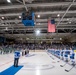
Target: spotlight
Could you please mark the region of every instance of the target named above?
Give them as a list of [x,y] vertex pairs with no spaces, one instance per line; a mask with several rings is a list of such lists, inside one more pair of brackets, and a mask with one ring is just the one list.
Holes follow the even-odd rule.
[[40,15],[36,16],[39,18],[40,18]]
[[21,16],[18,17],[21,18]]
[[59,39],[62,40],[62,38]]
[[1,18],[4,19],[4,17]]
[[61,15],[59,14],[56,16],[59,17]]
[[40,30],[36,30],[36,34],[39,35],[40,34]]
[[9,3],[11,3],[11,1],[9,0],[6,1]]

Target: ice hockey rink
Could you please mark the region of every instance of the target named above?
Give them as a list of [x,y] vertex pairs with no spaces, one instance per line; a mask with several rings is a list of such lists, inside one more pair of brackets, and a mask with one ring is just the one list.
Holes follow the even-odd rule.
[[[19,60],[19,66],[23,66],[19,71],[14,74],[17,75],[52,75],[50,74],[57,75],[76,75],[76,71],[75,73],[76,69],[76,67],[73,68],[70,72],[66,72],[65,69],[68,69],[69,70],[72,66],[68,64],[67,63],[64,67],[60,67],[60,65],[64,65],[65,63],[65,62],[54,56],[49,53],[48,53],[45,51],[37,50],[39,51],[34,51],[30,52],[27,56],[21,56]],[[1,59],[0,64],[0,72],[1,72],[6,69],[13,65],[14,54],[13,53],[11,54],[0,55],[0,61]],[[13,70],[14,71],[12,68],[12,70],[4,74],[7,75],[12,75]],[[0,74],[0,75],[4,75],[2,74]]]
[[[0,75],[76,75],[76,0],[0,0]],[[18,65],[16,64],[18,60],[19,59]]]

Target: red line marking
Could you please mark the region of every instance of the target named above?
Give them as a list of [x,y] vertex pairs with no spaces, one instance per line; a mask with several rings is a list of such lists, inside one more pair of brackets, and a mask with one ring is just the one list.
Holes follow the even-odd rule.
[[5,63],[1,65],[0,66],[0,67],[5,65],[13,61],[13,60],[10,61]]
[[[10,61],[0,65],[0,67],[5,65],[15,60],[12,60]],[[22,58],[21,56],[20,58]]]

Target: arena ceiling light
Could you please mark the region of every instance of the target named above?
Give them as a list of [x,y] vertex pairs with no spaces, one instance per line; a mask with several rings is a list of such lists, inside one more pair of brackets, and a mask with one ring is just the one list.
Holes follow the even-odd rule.
[[40,30],[37,30],[35,31],[37,36],[38,35],[40,34]]
[[18,17],[21,19],[21,16]]
[[4,19],[4,17],[1,18]]
[[62,38],[59,39],[62,40]]
[[11,3],[11,1],[9,0],[6,1],[9,3]]
[[67,22],[69,20],[67,17]]
[[71,24],[71,21],[68,23]]
[[57,17],[60,17],[60,14],[58,14]]
[[8,27],[6,27],[5,30],[8,30]]
[[40,15],[36,16],[39,18],[40,18]]

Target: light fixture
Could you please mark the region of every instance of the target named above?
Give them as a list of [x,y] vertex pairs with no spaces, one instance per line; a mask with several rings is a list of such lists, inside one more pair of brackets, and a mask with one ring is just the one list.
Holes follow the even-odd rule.
[[62,38],[59,39],[62,40]]
[[36,16],[39,18],[40,18],[40,15]]
[[9,0],[6,1],[9,3],[11,3],[11,1]]
[[18,17],[21,18],[21,16]]
[[36,35],[39,35],[40,34],[40,30],[36,30]]
[[59,14],[56,16],[59,17],[61,15]]
[[1,18],[4,19],[4,17]]
[[5,30],[8,30],[8,27],[6,27]]
[[71,23],[70,21],[69,23]]
[[68,17],[67,20],[69,20]]

